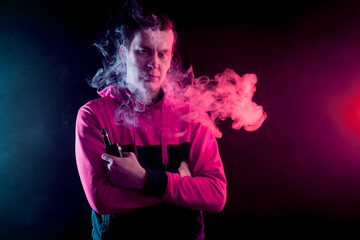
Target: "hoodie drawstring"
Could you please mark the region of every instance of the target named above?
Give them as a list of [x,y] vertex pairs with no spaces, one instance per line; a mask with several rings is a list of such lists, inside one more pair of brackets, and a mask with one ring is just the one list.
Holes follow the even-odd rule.
[[161,146],[163,162],[165,170],[168,162],[167,147],[167,141],[166,143],[167,137],[167,126],[166,109],[166,105],[163,99],[161,110],[162,125],[161,130]]
[[132,125],[133,134],[134,144],[134,152],[137,159],[138,159],[137,146],[136,130],[135,129],[136,124],[138,124],[135,122],[139,120],[136,118],[135,109],[135,105],[133,100],[132,102],[133,106],[132,108],[133,114],[134,120],[133,118],[134,123]]

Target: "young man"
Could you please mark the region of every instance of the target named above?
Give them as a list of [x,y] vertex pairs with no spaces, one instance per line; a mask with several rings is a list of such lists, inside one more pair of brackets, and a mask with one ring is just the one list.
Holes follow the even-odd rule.
[[[81,107],[78,113],[76,127],[76,160],[82,184],[87,198],[92,209],[93,239],[204,239],[204,228],[202,211],[217,212],[221,211],[226,201],[226,180],[216,140],[207,127],[196,121],[186,121],[181,117],[189,113],[190,106],[176,106],[167,98],[167,94],[163,89],[171,65],[176,39],[176,34],[173,23],[166,17],[149,14],[145,15],[138,9],[130,16],[134,21],[122,25],[122,39],[118,48],[120,65],[125,67],[122,75],[117,82],[103,78],[106,85],[112,84],[99,91],[101,98],[93,100]],[[123,157],[116,157],[105,153],[101,129],[106,129],[112,142],[121,145]]]

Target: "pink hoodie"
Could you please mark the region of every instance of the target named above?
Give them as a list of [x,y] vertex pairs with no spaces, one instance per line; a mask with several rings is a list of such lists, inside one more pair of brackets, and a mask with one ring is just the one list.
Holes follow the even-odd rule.
[[[91,101],[81,107],[78,113],[76,125],[76,162],[83,187],[90,206],[99,214],[109,214],[126,212],[139,208],[151,206],[166,202],[192,209],[213,212],[221,212],[226,200],[226,180],[216,140],[207,127],[198,122],[181,120],[189,112],[184,108],[176,107],[167,100],[166,96],[159,102],[151,106],[138,105],[128,93],[115,86],[110,86],[99,92],[102,97]],[[106,165],[100,156],[105,152],[100,129],[106,129],[112,142],[118,142],[122,147],[123,151],[133,151],[137,155],[139,162],[149,173],[144,191],[122,188],[111,183],[106,171]],[[177,170],[182,161],[187,161],[191,171],[192,177],[181,177]],[[145,108],[140,112],[136,109]]]

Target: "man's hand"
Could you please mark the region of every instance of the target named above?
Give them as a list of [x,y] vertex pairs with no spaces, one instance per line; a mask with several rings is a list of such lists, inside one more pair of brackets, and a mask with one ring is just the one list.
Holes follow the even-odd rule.
[[183,161],[182,161],[178,170],[180,174],[181,177],[190,176],[190,177],[192,176],[190,170],[189,166],[188,166],[187,162]]
[[144,187],[146,181],[147,173],[145,169],[141,167],[134,153],[130,152],[123,152],[123,158],[113,156],[106,153],[102,155],[102,159],[106,161],[106,163],[111,182],[116,185],[127,188],[140,189]]

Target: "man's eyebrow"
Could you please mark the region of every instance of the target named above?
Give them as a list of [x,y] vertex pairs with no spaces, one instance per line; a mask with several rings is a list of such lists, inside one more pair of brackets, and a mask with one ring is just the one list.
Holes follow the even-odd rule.
[[145,45],[140,45],[140,48],[147,49],[151,49],[149,46]]
[[[140,45],[140,48],[147,50],[154,50],[152,48],[146,45]],[[168,49],[167,48],[159,50],[159,52],[163,53],[167,53],[171,52],[172,49]]]

